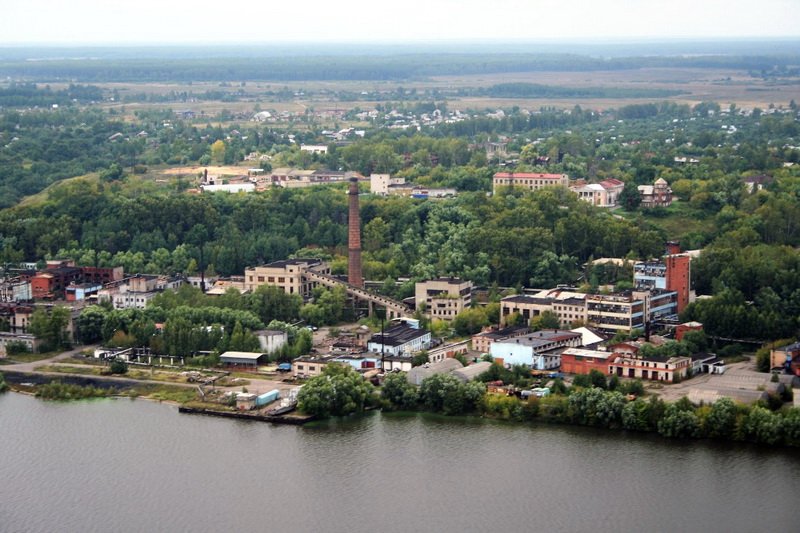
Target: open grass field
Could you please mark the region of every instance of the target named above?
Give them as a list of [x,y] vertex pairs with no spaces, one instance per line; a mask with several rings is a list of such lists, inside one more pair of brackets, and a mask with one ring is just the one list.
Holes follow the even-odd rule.
[[[124,116],[132,116],[136,110],[148,108],[190,109],[212,117],[223,110],[235,113],[251,113],[257,104],[262,108],[279,112],[302,113],[310,109],[319,112],[345,111],[357,107],[370,110],[378,103],[373,99],[341,101],[336,96],[340,91],[358,94],[362,92],[388,94],[400,87],[418,92],[436,90],[444,92],[468,88],[483,88],[502,83],[527,83],[576,88],[665,89],[681,93],[670,97],[618,98],[495,98],[445,95],[449,108],[463,110],[514,106],[536,109],[542,106],[571,107],[578,104],[585,108],[602,110],[627,104],[666,100],[692,104],[704,101],[715,101],[724,106],[734,103],[738,106],[748,108],[787,105],[792,99],[800,101],[800,79],[769,81],[753,77],[741,70],[686,68],[649,68],[611,71],[567,72],[527,72],[434,77],[420,80],[404,81],[316,81],[279,83],[253,81],[223,85],[217,82],[165,83],[106,83],[98,85],[109,91],[116,91],[121,97],[141,95],[162,95],[185,92],[199,94],[216,91],[241,92],[237,101],[194,100],[165,103],[131,102],[109,102],[103,106],[124,111]],[[272,94],[287,90],[298,94],[289,98]]]

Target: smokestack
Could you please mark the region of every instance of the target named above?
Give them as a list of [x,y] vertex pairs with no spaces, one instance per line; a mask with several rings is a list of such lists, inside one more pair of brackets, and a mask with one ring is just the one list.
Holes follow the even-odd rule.
[[677,241],[668,241],[666,244],[667,251],[667,255],[673,255],[680,254],[681,252],[680,247],[680,243]]
[[361,263],[361,245],[360,224],[359,201],[358,197],[359,191],[357,178],[353,177],[350,181],[348,194],[349,200],[348,235],[348,284],[358,287],[363,287],[363,281]]

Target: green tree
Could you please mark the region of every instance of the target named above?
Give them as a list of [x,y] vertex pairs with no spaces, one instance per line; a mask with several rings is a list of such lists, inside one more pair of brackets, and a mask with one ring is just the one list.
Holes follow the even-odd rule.
[[560,322],[557,315],[553,311],[546,310],[531,319],[531,327],[535,332],[543,329],[558,329],[560,326]]
[[348,365],[328,364],[321,375],[314,377],[305,384],[298,394],[298,408],[305,413],[322,418],[333,416],[343,416],[353,413],[362,411],[374,402],[374,387]]
[[733,400],[725,397],[715,401],[705,421],[705,431],[708,436],[712,438],[728,439],[733,437],[736,428],[737,418],[737,408]]
[[483,308],[469,308],[462,311],[456,316],[452,323],[456,335],[461,336],[466,336],[478,333],[490,323]]
[[683,410],[676,404],[669,404],[664,412],[663,416],[658,423],[658,432],[664,436],[674,438],[694,438],[700,435],[700,427],[697,415],[691,410]]
[[99,342],[102,338],[103,325],[109,312],[104,308],[99,306],[89,306],[83,310],[76,320],[77,334],[79,341],[84,344],[89,344]]
[[634,182],[627,182],[624,187],[618,198],[619,203],[628,211],[633,211],[637,209],[641,203],[641,198],[637,186]]
[[61,349],[69,346],[69,341],[67,331],[67,327],[70,320],[70,310],[62,306],[57,306],[51,309],[49,313],[43,309],[37,309],[32,315],[29,330],[33,335],[42,340],[41,351],[45,351]]
[[214,162],[218,164],[222,164],[224,162],[226,153],[226,146],[225,142],[221,140],[216,140],[211,146],[211,157]]
[[413,384],[409,383],[404,372],[387,374],[383,382],[381,392],[381,397],[388,401],[393,408],[398,409],[413,409],[417,405],[419,398],[418,389]]
[[448,415],[456,415],[474,411],[478,406],[485,391],[485,386],[482,382],[474,381],[463,383],[454,376],[447,374],[435,374],[424,379],[421,384],[419,390],[420,399],[425,407],[430,410]]

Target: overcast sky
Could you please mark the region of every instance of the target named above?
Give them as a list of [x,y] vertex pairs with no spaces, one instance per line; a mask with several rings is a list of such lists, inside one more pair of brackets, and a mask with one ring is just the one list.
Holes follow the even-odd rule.
[[260,0],[144,0],[126,1],[90,0],[0,0],[0,43],[118,44],[139,43],[171,43],[352,42],[473,41],[478,40],[517,41],[667,38],[800,37],[800,0],[387,0],[304,0],[295,2]]

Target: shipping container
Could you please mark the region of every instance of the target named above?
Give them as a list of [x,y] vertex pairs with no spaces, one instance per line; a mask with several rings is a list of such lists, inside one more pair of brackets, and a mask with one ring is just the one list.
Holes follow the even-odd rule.
[[280,396],[280,392],[278,389],[274,389],[266,393],[259,395],[256,399],[256,407],[262,407],[277,400]]

